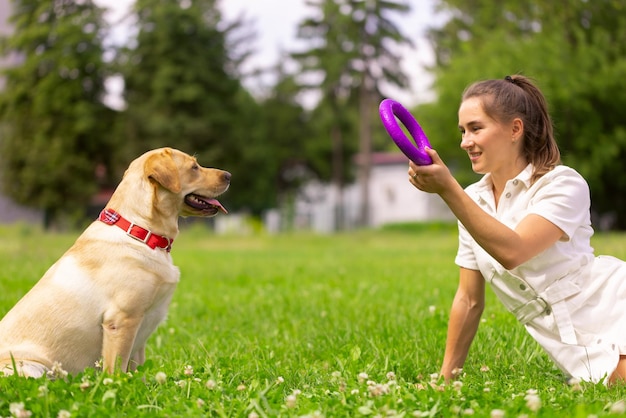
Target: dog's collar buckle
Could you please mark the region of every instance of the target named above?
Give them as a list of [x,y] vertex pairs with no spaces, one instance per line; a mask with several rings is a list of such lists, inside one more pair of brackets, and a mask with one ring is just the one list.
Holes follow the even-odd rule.
[[171,252],[172,245],[174,240],[170,238],[156,234],[149,230],[127,220],[114,210],[106,207],[99,215],[98,220],[108,225],[115,225],[124,230],[128,236],[145,244],[154,249],[158,247],[163,249],[167,252]]

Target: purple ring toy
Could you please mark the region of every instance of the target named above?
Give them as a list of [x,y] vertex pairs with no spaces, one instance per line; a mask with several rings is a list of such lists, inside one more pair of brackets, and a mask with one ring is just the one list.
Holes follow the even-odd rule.
[[[418,165],[428,165],[432,164],[432,160],[423,148],[427,147],[431,148],[427,137],[418,123],[408,110],[399,103],[391,99],[385,99],[380,103],[379,112],[383,124],[388,133],[401,151],[411,160]],[[413,138],[415,145],[413,145],[397,122],[396,116],[407,129]]]

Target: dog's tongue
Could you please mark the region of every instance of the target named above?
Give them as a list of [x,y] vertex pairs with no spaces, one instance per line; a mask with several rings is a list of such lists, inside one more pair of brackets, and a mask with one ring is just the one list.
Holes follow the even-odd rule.
[[209,199],[205,201],[208,203],[218,208],[218,210],[219,210],[225,214],[229,213],[227,211],[220,202],[216,199]]

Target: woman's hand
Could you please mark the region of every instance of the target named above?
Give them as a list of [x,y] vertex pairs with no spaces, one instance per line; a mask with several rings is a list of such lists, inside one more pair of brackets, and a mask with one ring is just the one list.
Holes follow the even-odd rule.
[[430,193],[436,193],[441,195],[458,183],[451,174],[448,168],[441,159],[436,151],[426,146],[425,150],[434,162],[430,165],[420,166],[410,161],[408,173],[410,183],[419,190]]

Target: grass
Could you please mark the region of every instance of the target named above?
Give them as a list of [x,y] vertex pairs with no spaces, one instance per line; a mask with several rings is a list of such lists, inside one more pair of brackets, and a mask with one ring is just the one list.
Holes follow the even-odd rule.
[[[0,379],[0,416],[73,417],[185,416],[264,417],[437,417],[460,416],[492,417],[590,417],[619,416],[625,409],[626,387],[608,389],[598,384],[569,385],[548,358],[490,292],[483,320],[464,370],[457,382],[444,386],[431,375],[438,373],[444,347],[448,312],[456,286],[458,272],[453,263],[456,246],[456,230],[443,224],[430,227],[406,225],[379,231],[365,231],[325,236],[300,234],[271,236],[216,236],[199,226],[185,228],[173,248],[173,258],[183,274],[166,321],[149,340],[146,364],[135,373],[107,375],[91,368],[78,375],[53,379],[27,379],[11,377]],[[76,234],[46,234],[26,226],[0,227],[0,315],[6,312],[72,243]],[[593,237],[597,252],[626,258],[626,235],[610,234]]]

